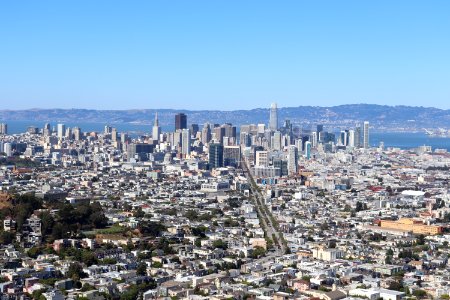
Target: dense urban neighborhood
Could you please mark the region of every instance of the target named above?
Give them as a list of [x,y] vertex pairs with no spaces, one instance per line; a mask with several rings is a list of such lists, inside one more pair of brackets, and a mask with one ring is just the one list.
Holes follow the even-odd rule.
[[156,115],[152,132],[145,135],[132,135],[107,125],[103,132],[85,132],[80,128],[46,124],[43,128],[29,127],[25,133],[9,134],[6,121],[0,128],[0,300],[21,299],[57,300],[64,299],[212,299],[290,299],[351,300],[450,299],[449,229],[450,213],[449,181],[450,154],[445,150],[422,145],[411,150],[369,145],[371,123],[366,121],[339,132],[330,132],[320,123],[308,132],[297,131],[288,119],[280,126],[277,106],[273,103],[268,124],[243,124],[238,128],[232,124],[188,124],[186,113],[175,115],[175,131],[163,133]]

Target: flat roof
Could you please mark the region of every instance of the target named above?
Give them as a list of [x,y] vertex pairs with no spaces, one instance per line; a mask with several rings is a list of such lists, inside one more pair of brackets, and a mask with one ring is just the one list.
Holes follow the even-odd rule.
[[425,194],[426,193],[422,191],[408,190],[404,190],[406,191],[402,191],[402,195],[411,196],[424,196]]

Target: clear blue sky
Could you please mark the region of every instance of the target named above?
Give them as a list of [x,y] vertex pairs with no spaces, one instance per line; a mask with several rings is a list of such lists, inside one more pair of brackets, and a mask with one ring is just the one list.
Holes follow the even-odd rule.
[[243,109],[268,106],[275,100],[280,107],[306,105],[326,106],[353,103],[399,104],[450,108],[450,0],[422,1],[361,1],[300,1],[194,1],[43,1],[1,1],[0,6],[0,109],[45,108],[88,108],[111,109],[146,108],[223,109]]

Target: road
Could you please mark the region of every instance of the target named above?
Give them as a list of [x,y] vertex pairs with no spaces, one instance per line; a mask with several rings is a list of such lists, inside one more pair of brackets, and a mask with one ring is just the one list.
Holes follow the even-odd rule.
[[[250,188],[253,198],[257,213],[261,220],[263,229],[267,237],[273,240],[273,244],[276,251],[273,253],[277,256],[285,254],[287,249],[284,243],[283,244],[284,239],[282,234],[279,230],[277,226],[273,224],[274,217],[270,211],[265,204],[264,198],[256,184],[250,171],[245,161],[242,161],[243,170],[248,182],[249,182]],[[274,235],[276,238],[275,240],[273,237]]]

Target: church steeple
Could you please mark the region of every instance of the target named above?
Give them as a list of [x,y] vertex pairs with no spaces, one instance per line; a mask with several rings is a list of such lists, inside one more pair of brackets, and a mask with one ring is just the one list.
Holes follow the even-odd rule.
[[156,111],[155,115],[154,124],[152,130],[152,137],[154,140],[158,140],[161,133],[161,129],[159,125],[158,115]]

